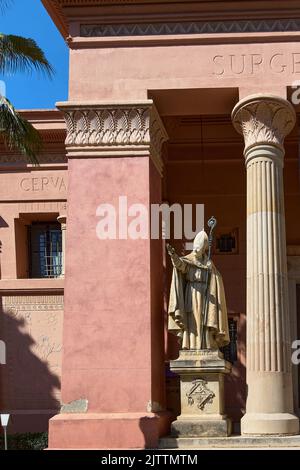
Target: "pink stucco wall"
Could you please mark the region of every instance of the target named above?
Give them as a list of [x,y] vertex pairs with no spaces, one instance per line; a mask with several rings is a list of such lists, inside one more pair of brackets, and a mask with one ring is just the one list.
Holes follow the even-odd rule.
[[[82,397],[89,399],[89,410],[107,412],[144,410],[151,397],[151,389],[147,372],[150,367],[150,294],[148,289],[150,280],[150,252],[148,242],[143,240],[99,240],[96,235],[96,225],[100,219],[96,217],[96,209],[102,203],[118,204],[118,195],[127,195],[129,204],[135,202],[149,205],[149,180],[147,159],[91,159],[71,160],[69,166],[69,188],[66,281],[65,312],[63,401],[67,403]],[[119,391],[117,398],[112,391],[116,386]],[[132,382],[136,383],[135,391],[131,389]]]
[[[35,112],[41,128],[45,126],[48,134],[39,166],[35,167],[26,164],[21,156],[11,155],[2,145],[0,156],[0,338],[6,344],[6,364],[0,366],[0,409],[11,414],[8,433],[47,431],[49,418],[59,411],[60,403],[63,314],[64,302],[64,279],[29,279],[29,258],[27,226],[34,222],[56,221],[57,216],[66,213],[66,196],[68,180],[64,146],[64,125],[61,114],[56,111]],[[55,142],[48,140],[52,128],[55,135]]]
[[149,90],[216,88],[235,88],[240,89],[241,97],[255,92],[272,91],[276,94],[280,94],[300,76],[300,50],[298,42],[280,43],[252,43],[248,40],[246,44],[180,44],[180,38],[177,44],[173,43],[171,47],[160,44],[155,47],[140,45],[138,42],[132,46],[105,47],[101,48],[101,42],[93,47],[86,47],[78,45],[71,50],[70,59],[70,100],[83,100],[131,99],[146,99]]
[[[68,222],[66,262],[63,371],[62,380],[62,399],[65,404],[81,399],[88,400],[87,413],[83,413],[77,422],[87,437],[83,440],[88,447],[112,446],[109,433],[93,436],[91,427],[86,429],[85,422],[92,418],[90,414],[97,413],[103,429],[109,429],[110,421],[101,419],[102,414],[114,414],[116,442],[122,431],[123,442],[134,442],[133,435],[126,437],[128,432],[117,424],[124,420],[134,424],[136,441],[148,445],[152,438],[152,426],[156,423],[156,440],[159,432],[159,419],[150,413],[154,406],[158,411],[164,407],[163,313],[161,303],[161,289],[160,242],[150,243],[149,239],[141,240],[100,240],[96,234],[96,225],[100,219],[96,217],[96,210],[100,204],[108,203],[118,207],[118,196],[128,196],[128,205],[140,203],[149,208],[150,201],[160,201],[160,177],[150,164],[149,157],[96,158],[72,159],[69,164]],[[63,430],[63,417],[50,421],[51,448],[60,447]],[[144,432],[140,419],[146,419],[148,415],[150,428]],[[68,446],[76,445],[71,435]],[[150,172],[153,180],[150,186]]]

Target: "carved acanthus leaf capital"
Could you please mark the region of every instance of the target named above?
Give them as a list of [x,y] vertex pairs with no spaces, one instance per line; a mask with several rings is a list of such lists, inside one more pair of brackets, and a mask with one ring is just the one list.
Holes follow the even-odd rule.
[[68,152],[68,156],[78,156],[80,151],[86,155],[95,154],[101,152],[102,155],[123,152],[139,152],[148,150],[157,167],[161,172],[162,166],[161,152],[163,143],[168,139],[164,126],[156,109],[152,101],[148,101],[139,103],[117,104],[100,104],[58,103],[56,106],[64,112],[67,125],[67,133],[66,144]]
[[238,132],[244,136],[245,146],[245,151],[257,145],[273,145],[283,150],[284,139],[290,133],[294,126],[296,121],[296,116],[294,108],[287,100],[271,95],[268,96],[259,94],[250,96],[240,101],[233,110],[232,115],[232,119],[234,126]]

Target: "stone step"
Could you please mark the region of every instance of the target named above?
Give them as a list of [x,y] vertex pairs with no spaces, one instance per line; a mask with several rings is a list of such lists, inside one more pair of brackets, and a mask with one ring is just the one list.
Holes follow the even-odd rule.
[[286,436],[241,436],[240,436],[202,438],[185,438],[165,437],[160,439],[159,444],[159,449],[202,449],[219,448],[221,449],[242,448],[295,448],[300,450],[300,435]]

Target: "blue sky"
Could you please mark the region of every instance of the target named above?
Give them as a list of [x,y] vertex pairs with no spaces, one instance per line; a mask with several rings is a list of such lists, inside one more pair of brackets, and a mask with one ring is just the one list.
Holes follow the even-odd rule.
[[31,74],[19,74],[9,77],[4,77],[0,76],[0,80],[4,80],[6,85],[6,94],[17,109],[28,109],[55,108],[55,101],[62,101],[67,99],[68,83],[68,49],[63,38],[48,15],[40,0],[13,0],[11,5],[0,17],[0,29],[1,33],[20,35],[25,37],[29,37],[35,40],[45,53],[47,58],[55,69],[55,74],[52,80],[34,72]]

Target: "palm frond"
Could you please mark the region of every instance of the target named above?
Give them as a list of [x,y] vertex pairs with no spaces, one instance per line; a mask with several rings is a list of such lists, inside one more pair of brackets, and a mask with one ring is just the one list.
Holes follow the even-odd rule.
[[48,61],[44,53],[34,40],[29,38],[24,38],[20,36],[11,35],[7,35],[0,33],[0,73],[4,74],[7,73],[14,73],[18,71],[30,72],[33,70],[46,74],[48,77],[52,77],[54,71],[51,65]]
[[40,151],[42,147],[42,141],[39,132],[26,120],[18,113],[8,99],[0,95],[0,135],[9,149],[17,150],[27,157],[32,164],[38,164],[38,160],[37,155]]

